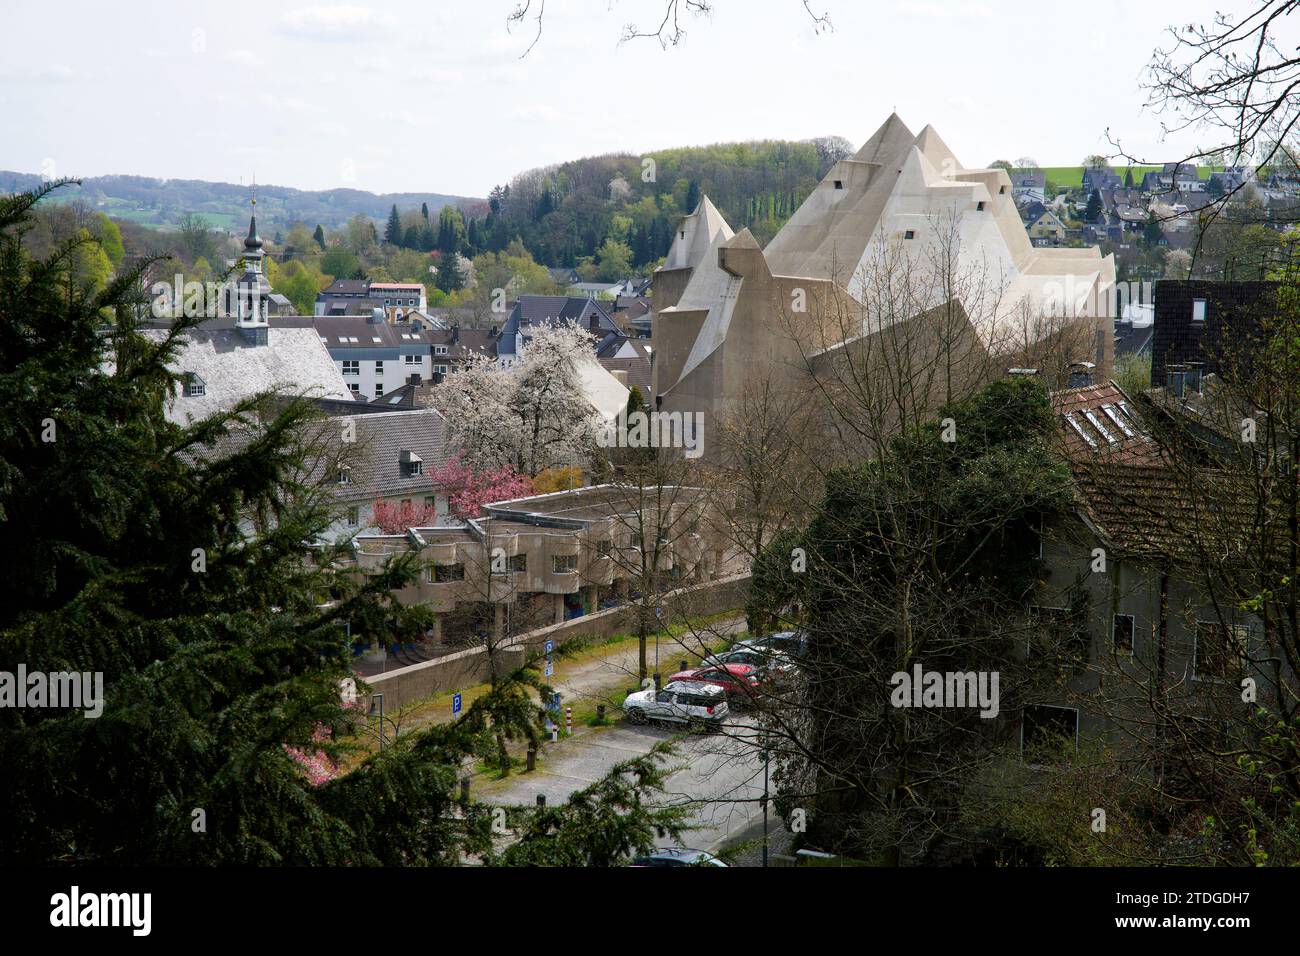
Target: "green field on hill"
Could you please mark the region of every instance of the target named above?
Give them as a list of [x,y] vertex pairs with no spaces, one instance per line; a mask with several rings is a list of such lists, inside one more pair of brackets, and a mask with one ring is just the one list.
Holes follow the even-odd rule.
[[[1045,173],[1046,180],[1060,189],[1079,189],[1082,185],[1084,166],[1074,166],[1072,167],[1042,167],[1041,171]],[[1123,178],[1127,170],[1132,170],[1135,185],[1139,185],[1146,173],[1160,170],[1162,166],[1148,165],[1140,166],[1114,166],[1115,172]],[[1218,171],[1221,167],[1199,166],[1198,172],[1201,179],[1208,179],[1212,172]],[[1017,169],[1016,172],[1022,172],[1026,170]]]

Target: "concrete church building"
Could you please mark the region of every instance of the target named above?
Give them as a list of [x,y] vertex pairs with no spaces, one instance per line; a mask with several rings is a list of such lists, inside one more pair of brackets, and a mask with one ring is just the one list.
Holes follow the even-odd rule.
[[741,400],[747,386],[759,378],[799,388],[841,356],[870,352],[873,338],[938,311],[960,314],[961,333],[941,343],[918,334],[919,357],[931,363],[959,337],[966,354],[980,356],[984,377],[1033,357],[1033,345],[1067,328],[1074,332],[1069,361],[1092,361],[1104,371],[1110,364],[1110,294],[1116,277],[1113,257],[1102,257],[1098,248],[1036,248],[1030,243],[1016,209],[1009,177],[1003,170],[964,168],[930,126],[916,136],[893,114],[852,157],[837,162],[764,250],[747,230],[735,234],[706,196],[682,221],[664,263],[653,278],[654,395],[660,411],[703,412],[707,421]]

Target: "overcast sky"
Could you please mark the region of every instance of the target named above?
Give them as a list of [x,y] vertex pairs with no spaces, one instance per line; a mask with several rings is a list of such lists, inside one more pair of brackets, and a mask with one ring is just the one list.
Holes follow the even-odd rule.
[[997,0],[813,0],[812,8],[829,14],[835,31],[816,36],[800,0],[716,0],[712,17],[685,19],[688,34],[680,47],[662,50],[653,39],[618,43],[625,23],[648,27],[662,15],[665,0],[548,0],[541,41],[523,60],[534,26],[506,27],[515,0],[420,0],[342,4],[235,0],[125,4],[91,0],[0,1],[0,35],[9,38],[0,68],[0,168],[63,175],[129,174],[277,184],[312,189],[348,186],[380,192],[425,191],[480,196],[521,170],[588,155],[770,137],[796,139],[836,134],[860,144],[893,109],[916,131],[931,122],[963,163],[972,167],[1028,154],[1044,165],[1075,165],[1089,153],[1106,151],[1107,126],[1132,150],[1154,159],[1182,158],[1192,139],[1160,141],[1158,120],[1143,110],[1142,73],[1170,22],[1209,22],[1215,10],[1253,9],[1249,0],[1180,0],[1175,4],[1109,0],[1014,3]]

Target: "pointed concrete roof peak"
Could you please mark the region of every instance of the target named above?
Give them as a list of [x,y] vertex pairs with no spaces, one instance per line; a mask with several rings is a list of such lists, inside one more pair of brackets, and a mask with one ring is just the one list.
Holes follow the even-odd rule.
[[711,237],[723,231],[730,235],[731,231],[724,218],[707,194],[702,194],[696,207],[690,214],[699,218],[707,234]]
[[866,162],[882,162],[889,155],[896,153],[903,144],[914,141],[914,136],[896,112],[891,114],[853,156],[855,160]]
[[760,249],[759,245],[749,229],[746,227],[722,243],[722,247],[730,249],[741,249],[745,248],[754,249]]
[[926,157],[933,164],[937,167],[943,167],[946,163],[950,163],[954,169],[959,166],[953,153],[939,135],[932,125],[927,125],[916,138],[915,145]]
[[682,217],[662,268],[671,269],[687,267],[694,268],[705,258],[710,247],[717,241],[730,239],[734,233],[722,215],[706,195],[702,195],[695,209],[689,214]]

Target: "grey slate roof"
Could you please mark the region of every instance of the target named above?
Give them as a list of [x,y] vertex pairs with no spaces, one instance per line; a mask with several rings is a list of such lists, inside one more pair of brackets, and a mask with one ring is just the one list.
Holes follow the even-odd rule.
[[[309,437],[320,444],[322,453],[315,458],[306,479],[325,483],[336,499],[343,502],[372,502],[378,498],[408,494],[413,498],[435,494],[435,487],[428,476],[429,472],[446,463],[450,456],[445,418],[432,407],[329,417],[306,425]],[[249,429],[222,437],[213,446],[198,453],[204,460],[219,460],[245,446],[256,433]],[[423,461],[422,474],[406,475],[402,461],[403,452],[411,452]],[[355,423],[355,442],[343,442],[343,425],[348,422]],[[338,484],[338,472],[345,465],[351,481]]]
[[499,337],[484,329],[453,328],[426,333],[426,339],[432,345],[449,345],[448,356],[432,355],[433,363],[437,364],[448,360],[452,363],[463,363],[474,353],[496,358]]
[[[371,500],[378,497],[409,493],[413,496],[434,494],[434,488],[428,476],[429,472],[446,463],[451,454],[448,444],[446,419],[434,408],[412,409],[360,415],[341,419],[356,422],[356,445],[345,444],[340,440],[335,442],[339,458],[350,466],[351,484],[337,486],[336,495],[349,500]],[[405,474],[402,465],[403,451],[412,452],[423,461],[423,474],[411,476]],[[341,435],[340,419],[333,419],[330,424],[334,434]]]
[[[186,332],[174,364],[178,371],[197,375],[204,385],[205,395],[188,397],[181,392],[167,410],[168,419],[180,423],[201,418],[227,409],[259,392],[276,389],[312,397],[348,399],[350,392],[338,368],[314,331],[310,329],[273,327],[267,331],[267,345],[249,346],[239,329],[203,327]],[[165,338],[166,330],[155,328],[142,331],[157,342]]]
[[414,331],[408,323],[390,324],[386,322],[372,322],[369,315],[327,315],[323,316],[294,316],[272,319],[274,327],[310,328],[314,330],[328,349],[392,349],[404,346],[426,345],[433,341],[438,332],[430,330]]
[[585,330],[593,331],[602,336],[606,333],[620,331],[617,325],[596,301],[588,297],[562,296],[520,295],[501,330],[500,342],[497,347],[500,354],[515,355],[515,335],[520,332],[527,338],[530,334],[530,329],[540,326],[557,326],[573,321]]

